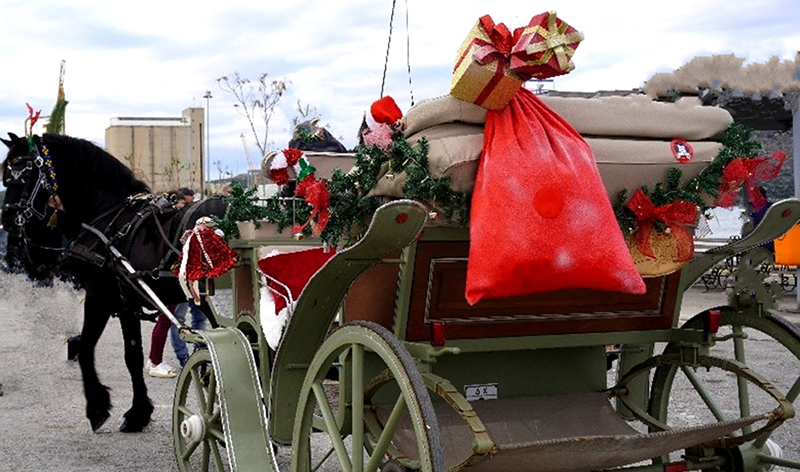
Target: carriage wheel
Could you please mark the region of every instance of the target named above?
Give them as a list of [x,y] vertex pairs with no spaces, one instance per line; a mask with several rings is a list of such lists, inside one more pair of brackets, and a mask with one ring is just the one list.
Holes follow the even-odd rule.
[[215,471],[219,472],[233,470],[228,462],[221,420],[220,407],[216,392],[216,376],[210,360],[210,355],[206,349],[201,349],[191,356],[184,367],[178,380],[173,407],[173,443],[179,470],[183,472],[204,472]]
[[[773,409],[776,401],[760,389],[754,388],[739,376],[727,374],[716,369],[697,369],[669,365],[658,367],[654,374],[650,402],[650,415],[671,426],[691,426],[703,423],[741,418]],[[794,405],[800,392],[800,328],[778,316],[760,316],[750,313],[738,313],[727,307],[722,310],[719,330],[709,351],[710,356],[737,361],[765,379]],[[741,437],[756,432],[756,438],[729,450],[717,450],[732,462],[734,470],[769,470],[770,465],[780,465],[786,468],[800,469],[800,451],[784,449],[796,443],[800,429],[796,419],[790,419],[779,428],[759,434],[754,427],[743,428],[735,434]],[[703,329],[706,313],[702,313],[685,322],[684,328]],[[677,344],[668,344],[664,353],[679,352],[680,348]]]
[[[329,459],[338,461],[339,470],[358,472],[374,472],[379,469],[384,470],[419,470],[427,472],[444,472],[445,466],[438,425],[427,389],[409,353],[388,330],[372,322],[354,322],[345,325],[333,332],[318,350],[310,366],[301,391],[293,437],[292,470],[296,472],[310,472]],[[366,400],[364,379],[384,370],[390,371],[395,379],[385,391],[379,404],[375,395]],[[381,437],[373,443],[366,431],[366,411],[386,409],[389,420],[383,425]],[[325,378],[330,368],[340,359],[344,359],[339,388],[340,398],[331,398],[330,392],[326,395]],[[320,444],[331,444],[319,452]],[[311,442],[313,436],[316,447],[312,451]],[[410,428],[398,428],[404,423]]]

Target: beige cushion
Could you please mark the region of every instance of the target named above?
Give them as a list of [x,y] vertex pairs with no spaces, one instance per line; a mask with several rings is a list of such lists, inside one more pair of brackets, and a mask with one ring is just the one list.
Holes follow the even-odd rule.
[[[581,98],[551,97],[544,95],[541,99],[556,112],[563,117],[582,135],[667,139],[680,138],[692,141],[719,138],[733,120],[725,109],[700,105],[696,99],[684,98],[675,103],[656,102],[643,95],[623,97],[606,97],[594,99]],[[424,129],[444,123],[461,122],[476,124],[484,124],[487,110],[477,105],[463,101],[448,95],[421,102],[411,108],[403,119],[405,136],[409,137]]]
[[[627,189],[629,197],[635,189],[645,185],[652,190],[657,182],[665,182],[669,167],[679,167],[683,172],[682,183],[704,170],[722,148],[720,143],[705,141],[690,142],[694,150],[694,158],[688,163],[678,163],[671,152],[669,140],[645,140],[590,137],[586,139],[594,154],[602,180],[612,203],[616,203],[619,190]],[[458,191],[472,191],[483,144],[483,137],[479,126],[456,123],[434,126],[409,138],[414,144],[423,136],[429,139],[430,147],[428,159],[431,174],[435,179],[447,174],[451,177],[451,188]],[[406,180],[406,173],[388,174],[385,166],[375,187],[370,193],[371,196],[381,196],[402,197],[402,187]]]
[[[471,192],[473,186],[479,160],[483,146],[483,126],[463,123],[447,123],[428,128],[409,137],[408,143],[415,146],[421,138],[426,138],[429,144],[428,167],[431,174],[434,178],[440,178],[448,175],[451,179],[451,190]],[[405,171],[394,175],[387,173],[388,164],[384,164],[379,175],[378,183],[368,195],[375,196],[402,196],[402,188],[406,180]]]
[[459,122],[482,125],[485,121],[487,109],[475,104],[460,100],[449,95],[436,98],[425,100],[410,108],[402,120],[405,137],[409,137],[421,131],[434,126],[447,123]]
[[693,98],[682,99],[675,103],[656,102],[643,95],[623,97],[605,97],[593,99],[542,96],[542,100],[567,121],[582,135],[609,136],[621,136],[663,139],[683,138],[690,141],[697,140],[715,139],[722,136],[733,120],[725,109],[707,106],[699,106],[699,102]]
[[677,167],[683,171],[682,183],[697,175],[707,167],[722,147],[721,143],[705,141],[699,142],[695,141],[690,143],[694,149],[694,158],[689,163],[678,163],[670,150],[670,140],[642,140],[603,138],[585,138],[594,153],[598,168],[612,204],[616,204],[618,192],[623,189],[629,190],[628,198],[636,188],[646,185],[651,191],[657,182],[665,182],[669,167]]

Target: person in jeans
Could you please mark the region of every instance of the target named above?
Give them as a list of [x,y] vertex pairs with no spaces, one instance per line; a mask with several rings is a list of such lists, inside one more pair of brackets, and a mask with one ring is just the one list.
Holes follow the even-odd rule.
[[[173,312],[176,318],[183,324],[185,324],[187,311],[191,312],[191,321],[189,327],[193,330],[201,330],[206,328],[206,318],[200,307],[191,302],[186,302],[178,305]],[[185,366],[190,354],[189,353],[186,342],[180,337],[178,328],[173,324],[170,329],[170,337],[173,349],[181,367]],[[198,345],[195,343],[194,351],[198,350]]]

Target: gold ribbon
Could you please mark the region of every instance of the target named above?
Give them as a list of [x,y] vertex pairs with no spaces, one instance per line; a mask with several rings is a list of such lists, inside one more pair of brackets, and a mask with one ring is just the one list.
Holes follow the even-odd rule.
[[525,48],[525,52],[530,55],[538,53],[545,53],[538,59],[532,59],[525,61],[527,65],[539,65],[546,64],[555,55],[560,68],[566,73],[574,69],[574,65],[570,58],[575,52],[575,48],[569,47],[570,44],[578,43],[584,39],[583,33],[576,31],[566,33],[570,26],[563,21],[558,25],[555,11],[548,12],[547,27],[545,28],[540,25],[526,27],[522,33],[522,37],[539,34],[544,40],[528,44]]

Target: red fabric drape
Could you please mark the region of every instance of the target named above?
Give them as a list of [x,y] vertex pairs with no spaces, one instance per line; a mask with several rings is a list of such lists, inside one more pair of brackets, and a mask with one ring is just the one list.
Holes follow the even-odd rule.
[[[285,296],[291,296],[294,300],[298,299],[302,291],[310,279],[335,253],[335,249],[331,248],[326,252],[322,247],[301,251],[279,254],[262,259],[258,261],[258,267],[262,272],[286,285],[291,293],[287,293],[284,287],[268,279],[267,283],[271,289]],[[280,296],[274,296],[276,314],[287,305],[284,298]]]

